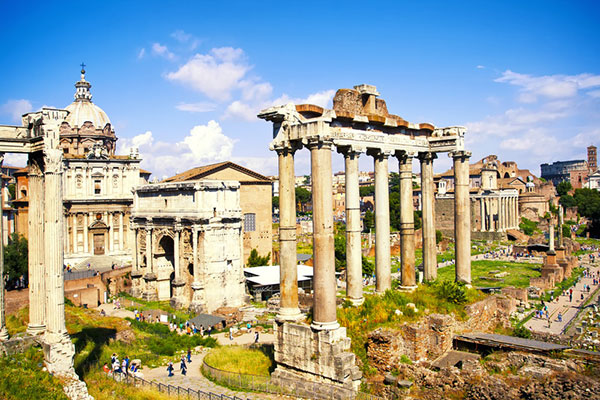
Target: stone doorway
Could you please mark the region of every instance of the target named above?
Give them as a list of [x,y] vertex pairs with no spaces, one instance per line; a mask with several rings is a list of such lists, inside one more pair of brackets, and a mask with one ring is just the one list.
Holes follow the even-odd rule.
[[168,235],[163,235],[158,243],[156,251],[154,255],[158,278],[158,300],[169,300],[172,296],[172,291],[173,291],[171,283],[174,278],[174,239]]
[[105,237],[104,233],[95,233],[93,235],[94,251],[94,255],[104,255],[105,253],[104,242],[105,244]]

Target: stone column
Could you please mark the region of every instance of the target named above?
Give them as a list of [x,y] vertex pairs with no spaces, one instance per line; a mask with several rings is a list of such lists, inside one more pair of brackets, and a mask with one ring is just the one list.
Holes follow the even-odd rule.
[[308,144],[311,154],[311,172],[313,215],[313,232],[314,276],[313,280],[314,292],[314,303],[312,328],[318,330],[333,330],[339,327],[336,317],[336,288],[335,267],[333,223],[332,172],[332,142],[327,140],[315,140]]
[[72,253],[74,254],[78,253],[78,234],[77,229],[78,231],[77,220],[77,215],[75,212],[73,215],[72,231],[73,233],[73,249]]
[[88,230],[88,226],[91,222],[88,218],[88,214],[83,213],[83,217],[84,223],[83,237],[84,253],[88,253],[89,252],[88,248],[89,234]]
[[192,234],[193,260],[193,278],[194,282],[199,282],[199,276],[198,255],[198,232],[197,230],[194,226],[192,230]]
[[480,229],[482,232],[486,230],[485,225],[485,210],[483,197],[479,199],[480,207]]
[[[44,259],[46,274],[46,316],[47,320],[46,343],[69,343],[72,347],[65,324],[64,289],[63,262],[62,241],[62,211],[63,207],[62,196],[62,176],[63,172],[62,151],[58,149],[44,149],[44,156],[45,165],[44,180]],[[68,364],[72,365],[72,358]],[[55,361],[60,363],[60,359]],[[55,362],[50,360],[50,364]]]
[[279,235],[280,253],[279,257],[280,271],[280,305],[277,317],[277,321],[297,321],[302,318],[298,303],[298,288],[296,234],[295,178],[294,173],[294,155],[296,148],[292,143],[288,146],[277,148],[279,176],[279,198],[280,218]]
[[119,214],[119,250],[122,251],[124,250],[124,229],[123,218],[123,214],[121,211]]
[[419,153],[421,169],[422,216],[423,256],[424,280],[431,281],[437,279],[437,254],[435,224],[435,206],[433,174],[433,161],[436,157],[436,153]]
[[554,233],[554,225],[551,217],[549,220],[549,251],[555,252]]
[[114,217],[112,213],[107,213],[106,216],[108,224],[109,229],[108,230],[108,251],[113,252],[114,240],[114,225],[113,220],[114,222]]
[[[5,297],[4,274],[4,260],[3,253],[4,247],[3,220],[3,216],[0,212],[0,233],[2,233],[0,236],[0,341],[4,341],[8,339],[8,332],[6,328],[5,321]],[[4,196],[0,189],[0,210],[4,211],[3,210],[4,202]],[[0,168],[2,165],[4,157],[4,153],[0,153]],[[0,188],[4,187],[3,186],[2,178],[0,172]]]
[[388,161],[389,153],[378,150],[370,150],[368,154],[374,156],[375,188],[375,236],[376,240],[375,245],[376,277],[376,292],[380,294],[391,288],[390,232],[389,207]]
[[154,268],[152,260],[152,233],[151,220],[147,222],[146,229],[146,263],[147,273],[152,273],[154,272]]
[[180,225],[175,227],[174,248],[174,267],[175,281],[179,282],[181,280],[180,261],[180,237],[181,229]]
[[27,332],[32,335],[38,335],[43,333],[46,328],[46,280],[44,272],[44,185],[42,170],[43,162],[38,154],[29,154],[28,187],[29,191],[28,195],[29,199],[28,220],[28,266],[29,288],[29,321]]
[[360,152],[350,148],[338,149],[338,151],[344,154],[345,166],[345,196],[346,218],[346,267],[347,299],[351,301],[354,305],[359,305],[363,303],[362,263],[361,240],[360,204],[359,181],[359,160]]
[[558,246],[561,250],[563,247],[563,230],[562,228],[564,223],[563,216],[563,210],[564,212],[562,205],[559,205],[558,212],[559,212],[558,217],[559,215],[558,235]]
[[453,158],[455,187],[454,205],[455,219],[454,224],[455,232],[455,248],[456,254],[455,258],[456,264],[456,281],[471,285],[471,265],[470,252],[471,242],[470,219],[469,177],[469,162],[470,152],[464,151],[458,151],[450,154]]
[[399,163],[400,187],[400,226],[401,248],[401,269],[402,273],[401,280],[402,289],[414,289],[416,285],[415,258],[414,221],[413,190],[412,189],[412,155],[402,152],[398,155]]

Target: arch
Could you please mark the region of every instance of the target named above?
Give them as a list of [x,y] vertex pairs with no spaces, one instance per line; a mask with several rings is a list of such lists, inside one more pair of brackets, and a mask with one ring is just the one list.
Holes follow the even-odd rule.
[[510,178],[510,176],[509,172],[505,172],[503,178]]
[[173,255],[174,253],[174,242],[173,238],[169,235],[163,234],[157,241],[156,249],[155,254],[158,255]]

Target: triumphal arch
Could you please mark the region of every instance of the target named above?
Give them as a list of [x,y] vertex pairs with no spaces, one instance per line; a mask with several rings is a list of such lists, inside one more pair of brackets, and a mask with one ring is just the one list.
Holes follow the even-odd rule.
[[[343,155],[345,161],[347,266],[347,298],[357,305],[363,301],[362,281],[358,160],[362,154],[373,158],[375,175],[376,293],[382,293],[391,288],[391,272],[388,173],[389,158],[396,158],[399,164],[401,218],[401,285],[404,290],[416,288],[414,222],[412,190],[413,159],[420,163],[422,195],[424,279],[433,280],[437,275],[434,205],[433,163],[439,153],[448,153],[454,162],[455,198],[456,280],[467,284],[471,282],[470,253],[469,154],[464,147],[465,128],[458,126],[438,128],[428,123],[414,124],[388,112],[385,101],[377,98],[379,94],[373,85],[360,85],[350,89],[338,89],[333,101],[333,110],[310,104],[276,106],[263,110],[257,117],[273,123],[273,139],[270,148],[278,153],[280,206],[280,272],[281,301],[276,326],[275,359],[278,365],[274,374],[275,378],[298,377],[331,383],[350,389],[357,389],[361,376],[350,349],[350,340],[336,319],[336,298],[332,190],[332,155],[334,150]],[[294,168],[294,153],[304,147],[310,150],[313,214],[314,299],[313,319],[310,326],[298,323],[301,317],[298,305]]]

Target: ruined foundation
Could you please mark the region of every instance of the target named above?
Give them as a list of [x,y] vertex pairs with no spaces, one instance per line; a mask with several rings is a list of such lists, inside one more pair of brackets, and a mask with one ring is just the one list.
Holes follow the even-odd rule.
[[332,330],[316,330],[307,325],[284,322],[275,322],[274,326],[275,344],[275,360],[278,366],[271,376],[274,381],[286,386],[290,386],[290,381],[301,380],[341,386],[338,392],[333,386],[326,388],[338,394],[330,393],[336,398],[342,395],[347,395],[349,391],[359,390],[362,374],[355,364],[355,356],[350,350],[351,340],[346,335],[346,328],[342,327]]

